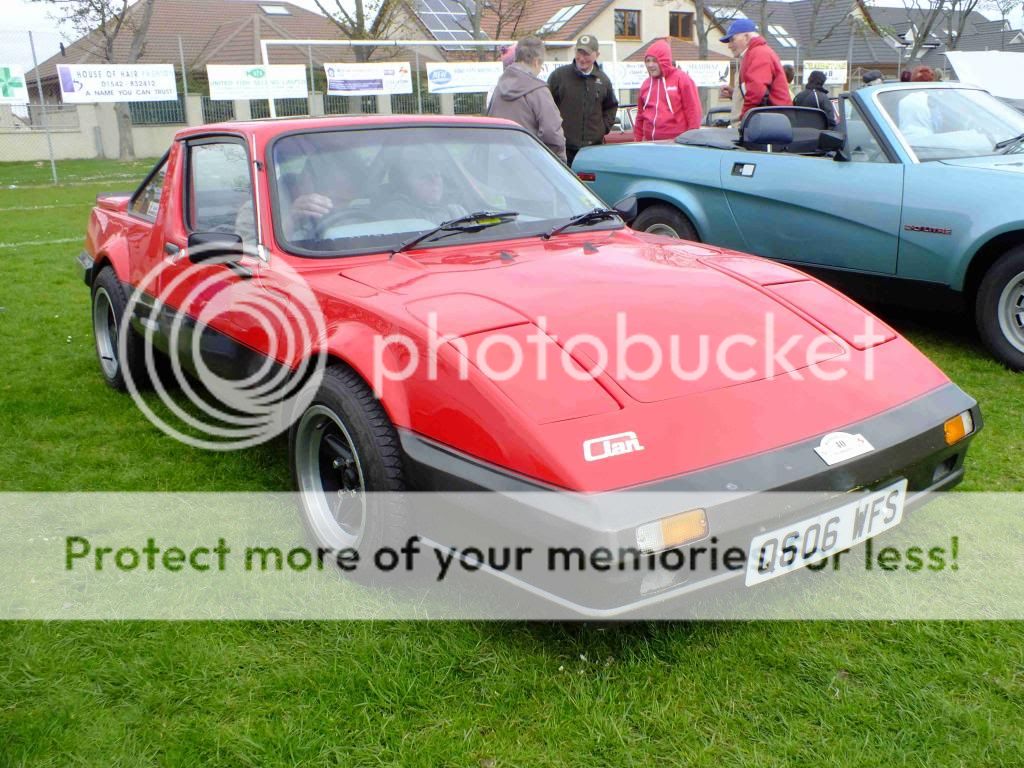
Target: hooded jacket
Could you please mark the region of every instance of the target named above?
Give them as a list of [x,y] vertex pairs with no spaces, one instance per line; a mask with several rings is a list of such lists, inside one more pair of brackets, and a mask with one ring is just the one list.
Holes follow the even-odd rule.
[[546,82],[538,78],[523,63],[514,63],[505,69],[496,86],[488,110],[488,116],[510,119],[523,126],[539,139],[564,161],[566,161],[566,142],[562,127],[562,116],[555,104]]
[[784,71],[778,56],[767,44],[763,37],[758,36],[751,39],[740,63],[739,78],[743,95],[743,115],[751,108],[766,105],[765,99],[766,93],[768,97],[767,105],[775,106],[792,105],[792,100]]
[[794,106],[816,108],[825,113],[829,129],[836,127],[837,123],[836,113],[831,100],[828,89],[824,87],[824,81],[808,80],[806,88],[793,99]]
[[687,73],[675,67],[672,58],[670,45],[666,41],[660,40],[653,43],[646,52],[646,56],[652,56],[657,60],[661,69],[661,77],[648,77],[642,85],[639,92],[637,114],[634,126],[634,138],[638,141],[672,139],[686,131],[701,126],[702,109],[696,85]]

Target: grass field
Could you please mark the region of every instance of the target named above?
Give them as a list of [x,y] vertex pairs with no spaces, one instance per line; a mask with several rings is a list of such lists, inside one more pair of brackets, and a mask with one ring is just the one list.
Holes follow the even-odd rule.
[[[1024,628],[1018,623],[809,622],[586,625],[502,623],[296,622],[263,623],[0,623],[0,766],[287,765],[535,766],[539,765],[1008,766],[1024,764]],[[229,454],[199,452],[164,436],[123,397],[104,387],[97,370],[88,315],[88,294],[73,265],[96,193],[131,188],[151,164],[61,163],[62,187],[49,186],[49,166],[0,164],[0,491],[165,491],[286,490],[288,485],[283,442]],[[881,311],[982,404],[987,426],[972,447],[964,490],[1024,491],[1024,381],[987,358],[963,319]]]

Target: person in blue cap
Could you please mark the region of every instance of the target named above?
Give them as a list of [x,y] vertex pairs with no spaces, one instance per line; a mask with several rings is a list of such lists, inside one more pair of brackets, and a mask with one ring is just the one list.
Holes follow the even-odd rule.
[[736,89],[726,86],[722,89],[722,96],[733,100],[732,122],[739,122],[745,113],[754,107],[770,105],[774,106],[791,105],[792,101],[785,73],[779,57],[768,45],[764,38],[757,34],[756,26],[751,19],[743,18],[732,21],[724,37],[719,40],[727,44],[734,57],[740,59],[738,85]]

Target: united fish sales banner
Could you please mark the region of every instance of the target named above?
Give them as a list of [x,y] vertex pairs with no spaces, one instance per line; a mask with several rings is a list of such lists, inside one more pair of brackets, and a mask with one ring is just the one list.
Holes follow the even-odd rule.
[[70,65],[58,64],[57,69],[63,102],[68,104],[106,102],[158,101],[177,100],[176,76],[172,64],[92,65]]
[[324,65],[327,81],[329,94],[354,96],[359,95],[375,95],[408,94],[413,92],[410,66],[409,62],[391,62],[387,63],[328,63]]
[[306,69],[304,65],[207,65],[207,71],[211,100],[238,100],[292,98],[304,98],[308,96]]

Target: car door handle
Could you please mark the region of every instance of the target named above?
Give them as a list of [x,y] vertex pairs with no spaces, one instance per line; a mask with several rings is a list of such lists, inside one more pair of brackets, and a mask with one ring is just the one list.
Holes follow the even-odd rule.
[[176,256],[180,254],[181,248],[177,245],[171,242],[166,242],[164,246],[164,253],[170,256]]
[[733,164],[731,175],[749,178],[754,176],[756,169],[756,164],[747,162],[737,162]]

